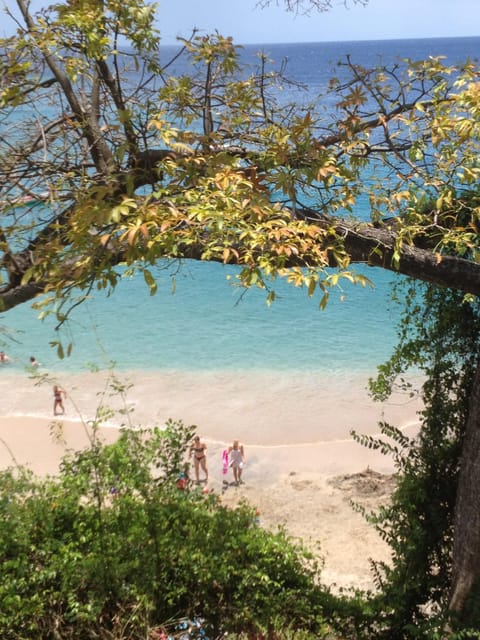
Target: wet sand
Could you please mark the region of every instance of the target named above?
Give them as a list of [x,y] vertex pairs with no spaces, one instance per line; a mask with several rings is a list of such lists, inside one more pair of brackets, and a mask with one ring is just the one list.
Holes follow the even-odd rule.
[[[0,387],[2,402],[0,422],[0,464],[2,468],[15,464],[26,465],[39,475],[55,474],[66,450],[79,450],[89,445],[90,423],[101,405],[127,410],[127,414],[113,415],[99,431],[104,442],[114,442],[123,423],[144,427],[163,425],[169,417],[197,425],[197,431],[208,446],[209,490],[217,492],[225,503],[233,505],[244,497],[259,509],[261,525],[273,529],[282,526],[293,536],[304,541],[325,563],[322,575],[326,582],[345,587],[372,587],[369,558],[388,561],[388,549],[376,533],[351,506],[350,499],[357,499],[370,509],[387,500],[392,487],[392,459],[352,441],[350,430],[372,435],[379,432],[378,421],[385,419],[414,437],[418,427],[419,402],[398,394],[382,405],[374,403],[365,391],[366,379],[356,376],[341,379],[318,374],[231,373],[147,373],[132,372],[119,376],[122,384],[133,384],[120,400],[118,394],[111,395],[109,378],[104,372],[60,376],[56,379],[67,392],[66,415],[54,418],[51,380],[42,385],[30,378],[2,373]],[[245,446],[244,484],[238,487],[222,484],[222,451],[235,438],[239,438]],[[53,437],[60,429],[61,439]]]

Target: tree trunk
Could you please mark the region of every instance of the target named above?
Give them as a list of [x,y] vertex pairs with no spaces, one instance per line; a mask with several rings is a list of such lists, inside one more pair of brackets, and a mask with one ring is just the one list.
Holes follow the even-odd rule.
[[463,619],[465,618],[465,606],[468,599],[473,594],[472,589],[480,587],[480,364],[479,362],[474,378],[470,400],[470,404],[460,462],[459,480],[455,510],[452,567],[452,587],[449,608]]

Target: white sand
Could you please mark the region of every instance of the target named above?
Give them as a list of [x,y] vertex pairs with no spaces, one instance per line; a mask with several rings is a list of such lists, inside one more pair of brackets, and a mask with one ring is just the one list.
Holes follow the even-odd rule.
[[[221,452],[237,436],[244,444],[247,458],[244,473],[245,485],[229,486],[221,500],[232,505],[244,497],[259,509],[261,525],[273,529],[283,525],[291,535],[302,539],[325,563],[322,575],[326,583],[347,587],[371,587],[370,560],[388,560],[388,549],[376,533],[350,505],[350,499],[357,500],[368,508],[374,508],[388,499],[393,468],[391,459],[355,443],[348,434],[351,428],[370,434],[378,434],[378,420],[386,419],[413,436],[418,426],[417,414],[419,403],[398,395],[383,405],[374,404],[364,391],[365,381],[358,378],[342,379],[313,375],[271,374],[130,374],[136,385],[127,393],[127,406],[135,409],[131,419],[138,425],[163,424],[168,418],[181,419],[186,423],[198,425],[198,432],[208,445],[209,489],[222,494]],[[35,386],[32,380],[2,375],[0,382],[3,415],[0,419],[0,464],[3,469],[13,463],[26,464],[39,475],[54,474],[66,449],[78,450],[88,446],[88,429],[84,425],[94,414],[99,402],[118,403],[117,399],[101,397],[106,387],[105,373],[61,377],[59,381],[68,391],[66,419],[62,419],[62,442],[53,438],[51,386]],[[118,435],[117,425],[126,418],[118,417],[100,432],[105,442],[112,442]]]

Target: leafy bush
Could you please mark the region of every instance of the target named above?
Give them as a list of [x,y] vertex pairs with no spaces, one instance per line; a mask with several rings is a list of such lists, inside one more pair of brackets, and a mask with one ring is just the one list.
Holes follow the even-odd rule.
[[187,615],[191,619],[202,619],[208,632],[255,632],[280,627],[321,632],[323,604],[331,607],[331,597],[318,584],[318,567],[306,551],[291,542],[283,531],[271,535],[255,524],[254,509],[244,504],[234,510],[224,507],[217,495],[204,495],[199,489],[179,490],[175,482],[194,429],[179,422],[170,422],[165,430],[124,430],[115,445],[102,446],[93,430],[91,448],[64,458],[58,478],[38,479],[23,469],[10,469],[1,473],[0,492],[0,603],[0,634],[2,640],[68,638],[150,638],[151,630],[168,621]]
[[[422,390],[424,409],[421,414],[421,429],[417,438],[408,438],[398,429],[384,423],[380,425],[384,439],[355,435],[363,445],[379,449],[394,457],[397,471],[397,488],[388,507],[369,518],[392,549],[392,564],[375,566],[380,594],[371,603],[371,618],[375,633],[372,637],[392,640],[454,638],[480,638],[480,633],[464,629],[454,637],[448,609],[452,563],[453,523],[461,450],[473,377],[480,351],[480,308],[477,302],[467,302],[461,293],[423,285],[415,287],[412,283],[401,325],[399,344],[389,362],[380,368],[377,380],[371,384],[374,394],[381,399],[387,397],[400,378],[411,366],[425,375]],[[475,619],[472,615],[466,623],[470,627]]]

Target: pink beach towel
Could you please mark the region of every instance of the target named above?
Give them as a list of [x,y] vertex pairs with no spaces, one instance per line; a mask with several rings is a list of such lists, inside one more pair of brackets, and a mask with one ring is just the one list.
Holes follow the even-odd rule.
[[226,448],[222,453],[222,474],[224,475],[228,473],[229,465],[229,456],[228,451]]

